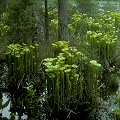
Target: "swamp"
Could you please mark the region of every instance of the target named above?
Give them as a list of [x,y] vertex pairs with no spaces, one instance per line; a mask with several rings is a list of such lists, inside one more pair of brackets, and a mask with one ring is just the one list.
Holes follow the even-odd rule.
[[43,0],[0,0],[0,120],[80,120],[120,120],[120,0]]

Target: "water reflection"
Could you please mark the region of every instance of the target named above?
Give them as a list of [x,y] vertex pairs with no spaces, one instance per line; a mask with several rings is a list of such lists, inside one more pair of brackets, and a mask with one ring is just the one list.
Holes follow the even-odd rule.
[[[6,106],[8,107],[5,107],[2,111],[2,117],[10,119],[11,111],[10,113],[10,108],[11,102],[8,102],[10,103]],[[2,106],[4,104],[10,99],[6,93],[3,93],[2,102]],[[27,120],[27,115],[23,115],[22,117],[21,115],[21,120]],[[15,116],[15,120],[18,120],[18,114],[16,112]]]
[[[9,120],[10,116],[10,110],[9,112],[10,108],[10,102],[9,105],[2,110],[2,116],[8,118]],[[3,92],[2,103],[3,104],[4,104],[10,99],[6,97],[8,96],[4,93]]]

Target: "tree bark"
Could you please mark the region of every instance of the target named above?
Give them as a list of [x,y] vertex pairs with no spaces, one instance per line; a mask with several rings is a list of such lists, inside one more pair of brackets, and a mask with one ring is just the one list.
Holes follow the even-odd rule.
[[45,40],[48,41],[49,39],[49,29],[48,16],[48,0],[45,0]]
[[67,5],[67,1],[69,0],[58,0],[58,40],[64,40],[68,41],[69,39],[68,24],[68,20]]

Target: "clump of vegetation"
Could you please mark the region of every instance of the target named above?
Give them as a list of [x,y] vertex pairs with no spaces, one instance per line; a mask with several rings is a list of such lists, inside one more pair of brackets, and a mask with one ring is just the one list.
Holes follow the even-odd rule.
[[21,80],[24,76],[28,75],[32,75],[36,70],[38,57],[38,46],[40,45],[36,44],[34,46],[32,45],[29,46],[25,44],[22,45],[18,44],[10,44],[7,48],[7,49],[5,53],[8,63],[8,75],[11,76],[15,76],[15,79],[17,79]]
[[[97,90],[99,82],[98,81],[98,74],[101,67],[101,65],[94,60],[91,60],[89,63],[89,59],[81,52],[77,51],[78,50],[74,47],[70,47],[68,46],[68,42],[64,41],[59,41],[54,44],[53,44],[55,56],[55,58],[50,58],[44,59],[44,63],[46,78],[46,96],[49,96],[45,99],[49,102],[47,103],[52,110],[53,114],[49,111],[48,117],[54,116],[54,113],[57,117],[61,117],[58,115],[61,114],[62,110],[61,108],[64,106],[65,111],[67,111],[67,113],[64,117],[67,117],[67,115],[70,111],[68,111],[72,109],[73,112],[78,112],[79,107],[81,106],[79,102],[76,101],[77,99],[82,102],[86,102],[82,99],[85,97],[85,93],[87,95],[85,99],[89,98],[88,99],[89,103],[92,98],[91,104],[95,103],[98,93],[97,94],[98,91]],[[88,70],[85,73],[84,68],[86,66]],[[70,107],[74,105],[73,104],[75,105],[73,109]],[[87,91],[85,91],[85,90],[85,85],[87,89]],[[87,73],[87,77],[86,75]]]

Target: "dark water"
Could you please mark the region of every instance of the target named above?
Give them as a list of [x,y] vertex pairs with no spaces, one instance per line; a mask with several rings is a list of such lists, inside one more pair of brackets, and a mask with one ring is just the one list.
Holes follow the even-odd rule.
[[[101,84],[102,92],[101,90],[102,96],[99,100],[101,103],[102,109],[101,107],[99,113],[101,116],[101,120],[114,120],[111,116],[112,111],[117,107],[119,108],[119,104],[117,103],[118,104],[114,104],[117,98],[117,94],[119,94],[120,97],[120,95],[119,90],[120,92],[120,87],[118,89],[114,87],[116,86],[112,85],[108,87],[107,88],[105,84],[103,84],[102,86]],[[5,86],[5,85],[4,81],[7,76],[7,69],[6,65],[3,64],[0,69],[1,69],[0,82],[2,83],[1,86],[2,87],[4,88],[0,90],[2,90],[1,92],[3,96],[2,97],[2,104],[6,103],[10,98],[10,96],[9,98],[10,94],[8,90],[7,93],[5,90],[4,92]],[[10,101],[7,107],[6,107],[2,110],[0,110],[0,113],[2,113],[2,117],[6,117],[6,118],[10,119],[10,114],[11,114],[10,110],[9,112],[11,103]],[[120,82],[119,77],[116,77],[113,81],[114,84],[118,83],[119,87],[120,85]],[[22,117],[21,115],[21,120],[27,120],[27,115],[23,115]],[[16,112],[15,116],[15,120],[18,120],[18,115]],[[110,82],[109,84],[111,84]],[[118,73],[119,75],[119,72]]]

